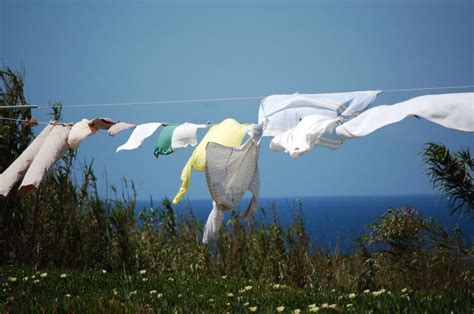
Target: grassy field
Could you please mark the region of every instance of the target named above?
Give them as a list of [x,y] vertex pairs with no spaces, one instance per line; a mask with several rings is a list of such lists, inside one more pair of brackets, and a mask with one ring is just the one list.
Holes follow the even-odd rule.
[[420,292],[404,289],[397,291],[390,291],[383,289],[376,291],[347,291],[336,289],[321,292],[311,287],[303,288],[294,288],[269,282],[257,282],[238,278],[222,277],[197,280],[193,278],[151,274],[145,269],[134,273],[110,273],[106,271],[76,271],[60,270],[38,271],[28,268],[2,268],[0,275],[0,311],[5,312],[127,312],[208,312],[281,312],[285,313],[312,312],[403,313],[470,313],[474,311],[472,294],[466,291]]

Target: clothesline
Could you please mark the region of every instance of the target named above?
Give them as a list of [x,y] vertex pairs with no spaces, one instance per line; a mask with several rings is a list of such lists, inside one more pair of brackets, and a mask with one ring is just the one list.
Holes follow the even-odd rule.
[[[267,96],[248,96],[246,97],[234,97],[212,98],[197,99],[177,100],[160,100],[156,101],[134,102],[101,103],[83,104],[62,105],[63,108],[70,108],[93,107],[113,107],[137,105],[151,105],[170,104],[187,103],[220,102],[228,101],[251,100],[261,100]],[[461,86],[446,86],[434,87],[414,88],[392,89],[381,89],[384,93],[391,92],[425,91],[432,90],[460,89],[467,88],[474,88],[474,85],[465,85]],[[32,105],[28,106],[14,106],[2,107],[2,109],[9,108],[7,109],[22,108],[47,109],[51,107],[48,105]]]
[[[28,122],[31,120],[29,119],[19,119],[3,117],[0,117],[0,120],[14,121],[21,122]],[[47,122],[39,121],[35,119],[36,123],[46,125],[50,124],[50,122]]]
[[[205,172],[206,182],[213,201],[213,207],[205,226],[203,234],[203,242],[208,243],[214,239],[224,219],[223,211],[237,208],[247,190],[252,193],[252,199],[244,215],[257,208],[260,185],[258,159],[261,136],[272,137],[269,147],[274,151],[285,151],[292,157],[296,158],[306,153],[316,145],[336,149],[347,140],[365,136],[379,129],[413,116],[422,118],[447,128],[467,132],[474,132],[474,92],[422,95],[398,103],[368,108],[382,91],[376,90],[341,93],[272,95],[264,98],[259,105],[257,123],[241,123],[234,119],[228,118],[210,127],[210,124],[150,122],[137,124],[115,121],[107,117],[97,117],[91,120],[85,118],[73,124],[67,124],[55,121],[44,122],[33,119],[18,119],[0,116],[0,120],[22,121],[26,127],[41,123],[47,125],[30,144],[0,176],[0,196],[7,196],[18,181],[22,179],[18,192],[23,197],[36,191],[47,174],[61,158],[69,148],[75,149],[87,138],[102,130],[112,137],[125,130],[132,130],[127,141],[117,148],[116,152],[139,149],[144,142],[159,130],[153,153],[156,158],[190,146],[196,146],[181,172],[181,185],[172,202],[176,206],[187,193],[193,170]],[[199,142],[197,131],[201,128],[209,129]],[[249,139],[242,145],[243,138],[248,135]],[[439,88],[423,88],[429,90]]]

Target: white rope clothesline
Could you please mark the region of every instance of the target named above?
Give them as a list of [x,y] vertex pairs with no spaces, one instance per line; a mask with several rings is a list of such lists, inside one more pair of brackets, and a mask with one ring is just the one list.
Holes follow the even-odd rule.
[[[217,102],[229,101],[248,100],[260,100],[268,96],[258,96],[236,97],[210,98],[198,99],[176,100],[160,100],[156,101],[134,102],[101,103],[83,104],[62,105],[62,108],[70,108],[93,107],[117,107],[121,106],[142,105],[154,105],[167,104],[190,103]],[[415,88],[393,89],[379,89],[385,93],[390,92],[424,91],[431,90],[474,88],[474,85],[464,85],[462,86],[445,86],[435,87]],[[41,109],[50,108],[50,105],[31,105],[30,108]],[[9,106],[10,109],[17,108],[29,108],[26,106]]]

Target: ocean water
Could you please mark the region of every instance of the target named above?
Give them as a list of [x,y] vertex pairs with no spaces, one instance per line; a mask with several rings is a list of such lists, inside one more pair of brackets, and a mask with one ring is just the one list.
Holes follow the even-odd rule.
[[[256,218],[259,222],[267,223],[271,221],[272,213],[272,208],[274,208],[281,223],[285,226],[292,222],[295,214],[301,211],[305,220],[305,225],[313,246],[318,246],[329,249],[333,252],[337,250],[344,252],[351,251],[354,237],[362,234],[367,230],[366,225],[375,221],[376,217],[390,208],[398,208],[406,206],[419,210],[426,217],[432,217],[446,227],[459,227],[463,233],[467,243],[472,245],[474,238],[474,220],[470,221],[469,216],[462,216],[457,213],[450,215],[446,199],[438,195],[401,195],[399,196],[346,196],[286,198],[260,198],[260,206],[265,209],[257,211]],[[213,204],[210,199],[189,199],[181,202],[176,208],[177,214],[187,215],[190,208],[198,219],[204,224]],[[148,208],[151,202],[144,201],[137,204],[137,209]],[[242,201],[240,210],[248,204],[248,199]],[[229,218],[228,213],[225,220]]]

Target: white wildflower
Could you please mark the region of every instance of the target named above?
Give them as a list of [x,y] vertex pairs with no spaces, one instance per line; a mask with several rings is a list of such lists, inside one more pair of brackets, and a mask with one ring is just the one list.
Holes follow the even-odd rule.
[[330,307],[328,308],[334,309],[338,306],[336,304],[332,304],[328,306]]
[[146,274],[147,271],[145,270],[141,270],[140,269],[139,274],[143,275]]
[[354,293],[352,293],[348,295],[349,299],[354,299],[356,296],[356,294]]
[[8,281],[11,282],[16,282],[17,280],[17,278],[15,277],[8,277]]
[[249,307],[249,311],[252,312],[256,312],[257,310],[257,306],[253,306],[255,307]]
[[148,293],[152,294],[156,294],[157,292],[157,290],[152,290]]
[[42,273],[40,276],[40,277],[45,278],[49,275],[45,272],[46,273]]
[[276,308],[277,312],[283,312],[285,308],[285,306],[280,306]]
[[60,277],[61,278],[63,279],[67,277],[67,274],[63,273],[65,274],[61,274]]

